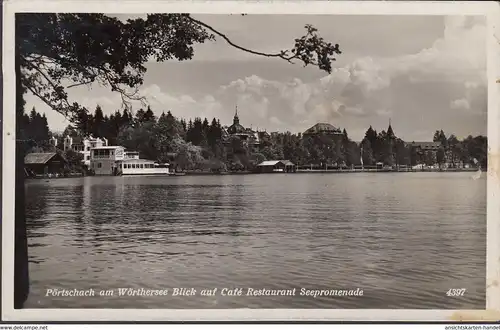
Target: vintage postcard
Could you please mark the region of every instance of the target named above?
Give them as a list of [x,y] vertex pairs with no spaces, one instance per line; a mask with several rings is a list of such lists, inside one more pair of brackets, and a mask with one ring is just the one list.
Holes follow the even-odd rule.
[[3,64],[4,84],[2,178],[2,319],[10,321],[141,321],[248,320],[419,321],[500,320],[499,121],[498,101],[499,9],[495,2],[380,2],[110,1],[46,1],[5,1],[3,15]]

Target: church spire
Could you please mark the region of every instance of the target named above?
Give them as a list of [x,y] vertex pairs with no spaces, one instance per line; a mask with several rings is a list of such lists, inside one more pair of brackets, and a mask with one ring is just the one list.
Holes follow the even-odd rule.
[[235,110],[235,114],[233,120],[233,125],[237,125],[239,124],[238,109],[237,105],[236,104]]
[[389,124],[387,132],[387,135],[390,137],[394,137],[394,134],[391,123],[391,118],[389,118]]

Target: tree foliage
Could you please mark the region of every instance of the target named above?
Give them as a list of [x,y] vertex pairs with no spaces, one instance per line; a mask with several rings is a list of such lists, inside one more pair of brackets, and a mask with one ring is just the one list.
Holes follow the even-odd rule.
[[452,167],[460,167],[466,164],[478,164],[485,168],[487,164],[487,140],[485,136],[468,137],[460,141],[453,133],[448,138],[442,130],[436,132],[433,139],[442,146],[435,152],[424,152],[415,148],[398,137],[390,127],[385,131],[378,132],[370,126],[367,130],[363,139],[360,143],[351,140],[345,128],[341,136],[320,135],[314,136],[304,136],[288,132],[267,134],[259,134],[260,142],[258,146],[252,146],[236,137],[226,137],[223,133],[224,129],[217,118],[195,118],[187,121],[175,117],[168,110],[156,117],[152,108],[136,110],[134,118],[129,114],[129,110],[117,110],[110,115],[104,115],[101,107],[97,106],[93,113],[87,111],[82,125],[69,125],[61,135],[49,131],[45,117],[34,110],[23,116],[23,132],[30,138],[32,151],[54,150],[47,139],[57,137],[59,146],[63,146],[63,136],[86,137],[91,135],[105,138],[112,144],[122,145],[129,150],[139,151],[141,157],[164,162],[173,162],[179,169],[222,170],[230,169],[250,170],[263,160],[287,159],[300,166],[322,168],[340,166],[361,166],[361,158],[365,167],[375,166],[378,162],[392,166],[425,164],[430,166],[436,164],[440,166],[447,163]]
[[20,123],[21,129],[19,133],[18,140],[23,140],[26,145],[36,146],[42,147],[47,146],[52,135],[49,128],[46,116],[37,112],[34,106],[29,114],[23,114],[20,119]]
[[[339,45],[327,42],[320,37],[316,28],[311,25],[306,25],[306,35],[296,39],[291,50],[281,50],[275,53],[260,52],[237,45],[223,33],[188,14],[150,14],[145,18],[130,19],[125,22],[104,14],[43,14],[23,13],[16,15],[16,65],[21,85],[39,98],[53,109],[77,122],[84,119],[86,110],[68,97],[68,89],[76,86],[97,83],[119,93],[126,108],[130,108],[132,100],[145,100],[138,94],[138,89],[143,83],[146,70],[145,64],[149,59],[161,62],[173,59],[188,60],[194,56],[194,45],[221,38],[234,48],[260,56],[279,58],[292,63],[299,62],[305,65],[313,65],[327,72],[331,72],[331,63],[340,52]],[[17,92],[24,93],[24,89]]]

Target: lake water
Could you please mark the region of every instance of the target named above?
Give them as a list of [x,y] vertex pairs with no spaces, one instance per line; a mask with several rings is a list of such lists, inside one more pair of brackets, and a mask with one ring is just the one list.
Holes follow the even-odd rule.
[[[163,177],[94,177],[29,181],[26,185],[31,287],[27,308],[393,308],[485,309],[486,177],[473,181],[471,173],[356,173],[352,174],[288,174]],[[105,290],[123,288],[167,289],[176,287],[202,289],[221,288],[297,289],[295,296],[203,296],[167,297],[135,296],[53,297],[44,295],[49,288]],[[312,297],[299,295],[301,289],[363,289],[363,297]],[[451,288],[466,288],[464,297],[450,297],[445,294]]]

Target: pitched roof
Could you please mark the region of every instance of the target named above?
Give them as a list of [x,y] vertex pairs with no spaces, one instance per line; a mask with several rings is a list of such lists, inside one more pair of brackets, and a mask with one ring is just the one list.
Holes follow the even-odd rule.
[[30,153],[25,156],[24,163],[27,164],[45,164],[51,159],[58,154],[56,153]]
[[423,148],[438,148],[442,145],[441,144],[440,142],[410,142],[409,144],[412,146]]
[[313,134],[325,132],[340,133],[341,133],[340,129],[335,127],[332,125],[328,123],[318,123],[316,124],[304,132],[304,134]]
[[256,166],[274,166],[278,164],[279,163],[281,163],[286,166],[294,165],[291,161],[287,160],[273,160],[269,161],[264,161]]
[[264,161],[261,163],[256,166],[273,166],[281,162],[278,160],[274,160],[276,161]]
[[285,164],[287,166],[291,166],[295,165],[295,164],[288,160],[282,160],[281,162]]

